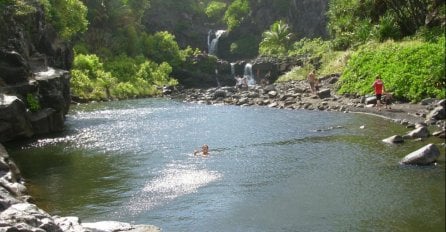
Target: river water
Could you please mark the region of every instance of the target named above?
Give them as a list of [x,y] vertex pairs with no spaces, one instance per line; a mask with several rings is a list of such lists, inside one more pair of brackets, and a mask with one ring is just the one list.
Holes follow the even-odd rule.
[[[423,167],[400,166],[398,162],[404,156],[430,142],[440,142],[433,138],[422,142],[407,141],[404,145],[385,145],[380,140],[396,134],[403,134],[409,130],[397,124],[372,116],[334,112],[283,110],[258,107],[216,106],[192,104],[163,99],[135,100],[73,106],[66,120],[66,131],[51,138],[38,140],[26,145],[8,148],[11,156],[17,163],[28,183],[29,190],[38,205],[53,215],[78,216],[85,222],[104,220],[116,220],[138,224],[153,224],[167,231],[445,231],[445,172],[444,151],[437,166]],[[191,152],[205,143],[210,146],[209,157],[195,156]]]

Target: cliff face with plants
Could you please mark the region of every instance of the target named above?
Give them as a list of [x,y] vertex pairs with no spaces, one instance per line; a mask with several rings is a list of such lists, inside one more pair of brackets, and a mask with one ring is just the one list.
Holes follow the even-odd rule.
[[[222,13],[210,16],[205,15],[205,5],[198,4],[197,1],[191,0],[181,1],[181,3],[171,0],[152,0],[150,7],[145,14],[143,18],[143,23],[149,32],[153,32],[165,30],[175,34],[178,42],[182,47],[188,45],[198,48],[203,51],[208,51],[207,37],[209,30],[228,30],[227,35],[222,37],[218,47],[218,57],[225,59],[230,59],[234,60],[242,58],[251,58],[256,56],[258,52],[258,45],[261,40],[262,33],[270,27],[275,21],[282,20],[286,21],[297,38],[301,38],[328,37],[326,13],[328,9],[328,0],[283,0],[271,1],[267,0],[225,1],[215,1],[218,2],[225,2],[227,8],[227,12],[231,12],[231,4],[239,2],[242,6],[244,2],[248,6],[246,12],[238,13],[233,13],[237,19],[237,25],[231,28],[228,13]],[[237,6],[242,9],[243,7]]]
[[51,25],[46,23],[44,11],[38,1],[1,1],[0,6],[0,129],[0,142],[9,141],[18,138],[25,138],[33,136],[63,130],[64,117],[68,110],[70,102],[69,74],[66,70],[70,69],[73,57],[72,48],[57,37],[55,29]]

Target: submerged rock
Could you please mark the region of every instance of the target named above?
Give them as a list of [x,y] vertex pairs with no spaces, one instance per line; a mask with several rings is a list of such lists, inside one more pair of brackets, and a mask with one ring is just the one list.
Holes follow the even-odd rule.
[[433,144],[429,144],[409,154],[403,158],[400,162],[401,164],[418,165],[429,165],[435,162],[436,160],[440,155],[440,151],[437,146]]

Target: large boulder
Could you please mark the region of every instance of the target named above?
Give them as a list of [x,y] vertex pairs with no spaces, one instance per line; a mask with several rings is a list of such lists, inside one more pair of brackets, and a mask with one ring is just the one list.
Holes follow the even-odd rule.
[[34,134],[27,112],[24,102],[17,97],[16,96],[12,96],[0,94],[0,141],[10,141],[14,139],[21,138],[28,138]]
[[71,101],[70,92],[70,76],[68,71],[54,68],[48,67],[46,71],[42,72],[35,73],[35,79],[37,83],[39,91],[40,99],[42,108],[51,108],[63,113],[63,115],[67,114],[68,112]]
[[429,137],[430,133],[427,127],[423,126],[421,126],[409,132],[405,135],[404,134],[403,138],[410,138],[414,139],[419,138],[425,138]]
[[330,89],[324,88],[317,92],[318,97],[321,99],[323,99],[331,97],[331,94]]
[[444,106],[443,105],[439,105],[427,114],[426,119],[429,120],[442,120],[446,119],[446,110]]
[[409,154],[403,158],[403,159],[399,162],[403,164],[416,165],[428,165],[434,163],[440,155],[440,151],[438,147],[433,144],[429,144]]

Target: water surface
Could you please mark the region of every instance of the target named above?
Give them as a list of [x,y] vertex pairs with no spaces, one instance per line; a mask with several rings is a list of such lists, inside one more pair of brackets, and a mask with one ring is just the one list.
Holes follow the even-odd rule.
[[[10,147],[9,151],[27,180],[30,193],[36,200],[38,205],[52,214],[64,216],[77,215],[85,222],[103,220],[116,220],[139,224],[145,223],[157,225],[165,231],[445,231],[445,172],[444,153],[436,166],[426,167],[405,167],[398,164],[400,158],[430,142],[440,142],[432,138],[422,142],[409,141],[402,145],[384,145],[381,140],[396,134],[404,134],[408,129],[380,118],[364,115],[300,110],[296,111],[254,107],[218,106],[190,104],[162,99],[146,99],[83,105],[72,108],[66,122],[67,132],[17,148]],[[209,144],[211,153],[208,157],[194,156],[191,152],[205,143]]]

